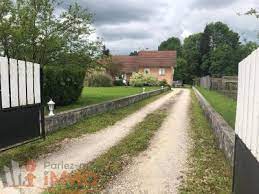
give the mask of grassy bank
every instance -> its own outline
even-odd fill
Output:
[[[189,153],[189,169],[186,175],[185,181],[183,181],[181,186],[179,187],[180,193],[185,194],[189,193],[191,194],[195,193],[200,194],[206,194],[210,193],[217,194],[227,194],[231,193],[231,180],[232,174],[230,164],[226,160],[223,153],[218,148],[212,130],[209,125],[203,113],[193,92],[192,93],[192,106],[190,114],[191,116],[191,126],[189,130],[189,133],[192,140],[192,147]]]
[[[114,124],[118,121],[131,114],[148,104],[159,98],[165,94],[160,94],[162,95],[155,96],[126,107],[101,114],[88,118],[72,126],[64,128],[52,133],[47,136],[45,141],[41,140],[36,141],[4,152],[0,154],[0,169],[2,169],[4,165],[8,165],[12,159],[22,164],[30,159],[37,159],[41,155],[52,151],[59,148],[59,144],[57,144],[67,138],[74,138],[86,133],[92,133]]]
[[[235,100],[225,96],[215,91],[208,90],[200,87],[197,87],[197,88],[201,93],[208,101],[217,112],[222,115],[226,122],[234,129],[235,125],[236,109],[237,102]]]
[[[85,87],[82,92],[81,96],[78,101],[72,104],[67,106],[57,107],[56,111],[59,112],[72,109],[81,107],[93,104],[95,104],[115,99],[132,95],[137,94],[142,92],[142,88],[140,87]],[[145,87],[147,92],[148,91],[153,91],[151,90],[159,89],[159,87]]]
[[[66,179],[62,180],[60,184],[52,188],[45,192],[45,194],[59,194],[70,193],[68,194],[79,193],[96,193],[104,189],[108,182],[110,181],[118,174],[123,170],[124,166],[128,164],[133,158],[148,147],[150,140],[154,134],[161,125],[163,121],[167,114],[167,107],[154,112],[148,115],[145,120],[136,126],[131,134],[130,134],[125,138],[117,145],[113,147],[106,153],[102,155],[90,164],[69,176]],[[82,179],[85,180],[90,180],[79,183]]]

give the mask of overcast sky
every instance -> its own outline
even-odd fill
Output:
[[[259,20],[252,16],[237,16],[238,12],[244,12],[252,8],[259,8],[258,0],[78,0],[79,4],[84,8],[88,8],[91,12],[95,14],[94,25],[96,32],[96,36],[103,38],[105,45],[111,50],[112,54],[128,54],[132,51],[137,50],[141,50],[147,48],[150,50],[156,50],[161,41],[163,41],[172,36],[178,37],[182,40],[190,34],[202,31],[207,23],[215,21],[221,21],[229,25],[235,31],[239,32],[241,39],[253,40],[258,42],[256,35],[259,30]]]

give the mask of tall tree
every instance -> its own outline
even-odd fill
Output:
[[[181,80],[185,83],[188,84],[192,84],[192,81],[195,76],[191,71],[187,62],[184,58],[178,58],[177,61],[176,68],[175,66],[174,80]]]
[[[235,65],[230,65],[230,61],[224,64],[220,62],[215,62],[216,59],[219,59],[214,55],[219,56],[220,50],[225,50],[225,48],[229,48],[231,51],[231,56],[229,57],[232,57],[231,61],[237,61],[234,59],[236,56],[236,52],[239,48],[240,45],[238,33],[234,32],[225,24],[221,22],[214,22],[216,23],[211,23],[207,25],[206,26],[203,33],[202,34],[200,45],[200,50],[202,59],[200,68],[202,72],[202,75],[207,75],[211,74],[220,75],[223,73],[222,71],[226,70],[225,66],[229,64],[231,68],[236,68]],[[234,72],[238,71],[236,70],[238,69],[233,69],[233,71],[227,71],[225,72],[226,74]],[[223,67],[218,67],[220,65]],[[217,67],[216,69],[215,66],[217,66]]]
[[[201,61],[201,56],[200,49],[201,33],[197,33],[197,34],[190,35],[189,37],[185,38],[183,46],[183,58],[187,61],[190,71],[195,76],[200,76],[202,72],[201,71],[200,67]]]
[[[237,55],[239,59],[238,60],[240,61],[247,57],[249,55],[255,50],[259,47],[259,46],[256,42],[248,41],[250,42],[246,42],[240,45],[240,47],[239,47]]]
[[[211,52],[210,59],[211,63],[209,69],[210,74],[217,77],[221,77],[225,75],[237,75],[238,71],[238,63],[236,59],[235,49],[230,46],[226,44],[224,45],[222,44]]]
[[[2,0],[0,3],[0,49],[1,55],[8,56],[9,58],[10,54],[9,49],[10,46],[12,41],[11,40],[12,28],[11,28],[13,21],[14,23],[13,10],[13,2],[10,0]]]
[[[168,39],[169,40],[164,41],[159,45],[158,50],[160,51],[173,50],[177,51],[177,56],[181,56],[182,54],[182,48],[180,39],[176,37],[172,37]]]
[[[54,64],[58,65],[63,64],[76,64],[85,67],[94,68],[93,59],[101,53],[100,42],[91,42],[88,37],[93,32],[91,27],[92,15],[88,11],[83,9],[77,4],[72,4],[59,15],[55,15],[55,10],[58,5],[57,1],[49,0],[18,0],[14,1],[10,0],[5,0],[0,2],[0,11],[4,10],[0,16],[0,17],[5,18],[0,20],[0,31],[1,35],[0,46],[0,53],[9,57],[31,61],[43,64]],[[8,36],[2,33],[7,32]],[[10,11],[6,11],[8,7]]]
[[[193,34],[185,39],[182,48],[182,56],[178,56],[177,65],[175,69],[175,79],[179,79],[184,80],[185,83],[191,83],[193,78],[208,75],[218,76],[229,75],[237,75],[238,69],[238,63],[247,56],[259,46],[254,42],[250,42],[240,43],[238,34],[230,29],[227,25],[220,22],[215,23],[211,23],[207,25],[202,33]],[[166,42],[162,44],[166,47],[166,43]]]
[[[211,33],[208,25],[207,24],[204,31],[201,35],[200,46],[200,52],[202,56],[207,55],[208,55],[209,51],[210,53],[211,39]]]

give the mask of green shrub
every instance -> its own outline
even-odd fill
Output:
[[[167,82],[165,79],[160,81],[159,82],[159,86],[170,87],[171,87]]]
[[[158,79],[153,76],[152,76],[149,74],[145,74],[144,76],[145,84],[143,85],[148,86],[158,86],[159,84],[159,83]]]
[[[108,75],[103,73],[97,73],[92,75],[87,78],[88,86],[93,87],[110,87],[114,84],[112,84],[112,80],[111,76]]]
[[[122,79],[118,79],[120,80],[115,80],[113,83],[114,86],[124,86],[126,84],[124,84]]]
[[[43,86],[44,90],[43,89],[44,101],[45,103],[50,100],[51,97],[56,104],[57,105],[67,105],[72,103],[76,101],[80,97],[83,87],[84,79],[85,75],[85,71],[83,68],[76,66],[45,66],[44,69],[44,82]]]
[[[133,73],[133,74],[130,80],[130,85],[133,86],[137,87],[148,86],[157,86],[159,83],[157,79],[158,78],[156,78],[149,74],[139,73]]]

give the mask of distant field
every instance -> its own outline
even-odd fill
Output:
[[[56,108],[56,112],[61,112],[63,111],[81,107],[93,104],[101,103],[102,102],[111,100],[136,94],[143,92],[141,87],[85,87],[82,92],[82,94],[79,100],[73,104],[71,105]],[[147,92],[148,91],[149,91],[157,89],[160,87],[145,87]]]
[[[226,122],[228,122],[230,126],[234,129],[235,127],[236,107],[237,103],[236,100],[234,100],[219,93],[215,91],[208,90],[200,87],[197,87],[197,88],[208,101],[218,113],[222,115]]]

